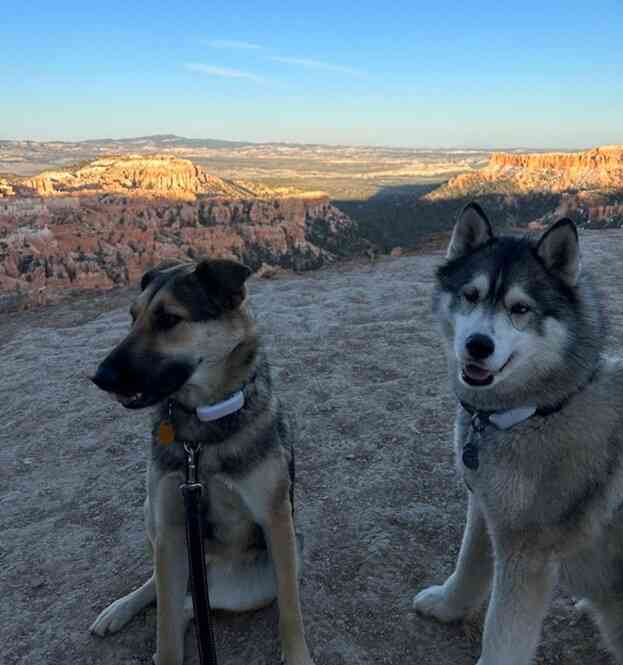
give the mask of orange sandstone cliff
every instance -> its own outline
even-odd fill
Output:
[[[102,158],[74,170],[46,172],[32,178],[0,182],[0,309],[56,300],[69,289],[102,288],[136,284],[144,270],[167,258],[187,260],[206,255],[236,258],[256,269],[265,264],[297,270],[316,268],[340,255],[349,253],[358,242],[355,223],[331,204],[326,194],[273,190],[248,182],[228,181],[209,174],[188,160],[157,156],[149,157]]]
[[[480,171],[462,174],[453,178],[444,186],[436,190],[428,197],[435,199],[482,193],[521,193],[539,191],[554,193],[577,191],[592,189],[623,189],[623,146],[607,146],[577,153],[536,153],[532,154],[492,153],[488,166]]]
[[[575,153],[535,153],[531,154],[493,153],[487,166],[480,171],[462,174],[451,179],[444,185],[423,197],[422,204],[442,209],[457,208],[469,200],[478,200],[499,220],[509,225],[522,225],[532,222],[538,226],[547,224],[561,216],[571,216],[579,224],[597,228],[605,226],[623,226],[623,145],[612,145]]]

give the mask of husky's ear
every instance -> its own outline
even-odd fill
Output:
[[[194,274],[208,294],[221,306],[225,309],[234,309],[240,305],[246,296],[245,282],[252,273],[251,269],[245,265],[232,260],[222,259],[207,259],[202,261],[197,265]]]
[[[153,282],[158,275],[179,266],[184,265],[184,262],[176,260],[167,260],[162,262],[155,267],[145,272],[141,278],[140,287],[141,291],[145,290],[149,284]]]
[[[579,242],[577,229],[572,220],[565,218],[556,223],[544,233],[537,246],[537,253],[548,271],[556,275],[564,282],[570,286],[576,286],[580,271],[580,259]]]
[[[491,226],[485,214],[480,206],[476,203],[472,202],[465,207],[461,212],[455,225],[446,255],[448,259],[454,259],[465,255],[469,253],[493,238],[493,234]]]

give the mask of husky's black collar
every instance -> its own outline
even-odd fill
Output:
[[[584,391],[595,379],[600,369],[599,365],[593,372],[585,383],[556,403],[552,405],[540,407],[528,407],[524,409],[498,410],[485,410],[474,407],[463,400],[459,400],[461,407],[471,416],[470,429],[464,444],[462,452],[462,460],[464,465],[471,470],[477,470],[479,466],[479,450],[480,436],[489,426],[493,426],[497,429],[509,429],[535,416],[546,417],[553,415],[563,410],[573,397]],[[514,412],[518,415],[515,419],[511,418],[509,423],[502,427],[495,419]]]
[[[588,379],[575,390],[564,397],[555,404],[541,407],[535,407],[533,415],[545,417],[556,413],[562,410],[572,398],[585,390],[595,379],[600,371],[599,365],[591,374]],[[463,400],[459,400],[461,407],[472,416],[477,416],[487,422],[492,416],[506,412],[511,410],[506,409],[500,410],[490,410],[480,409],[469,404]]]

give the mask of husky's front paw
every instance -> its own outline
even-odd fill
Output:
[[[422,591],[415,596],[413,603],[413,607],[419,614],[432,617],[444,623],[452,622],[461,619],[466,613],[465,608],[457,607],[450,601],[448,592],[445,586],[432,586]]]
[[[575,600],[574,604],[574,608],[580,616],[590,616],[592,613],[592,609],[593,609],[589,600],[585,598]]]

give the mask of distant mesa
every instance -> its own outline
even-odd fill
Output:
[[[295,270],[316,268],[349,252],[359,243],[356,223],[331,204],[326,193],[304,192],[288,188],[269,188],[253,182],[227,180],[211,175],[191,161],[168,156],[130,156],[101,158],[72,169],[48,171],[31,178],[0,179],[0,310],[57,300],[70,289],[102,289],[136,284],[144,270],[165,259],[192,260],[205,255],[236,258],[256,269],[263,265]]]
[[[434,211],[447,217],[469,200],[478,200],[497,222],[510,227],[542,228],[564,216],[569,216],[578,224],[587,228],[621,228],[623,224],[623,145],[611,145],[573,153],[493,153],[487,166],[479,171],[459,175],[420,199],[418,203],[422,210]]]
[[[0,145],[22,145],[46,147],[57,146],[63,147],[82,146],[88,146],[107,147],[112,153],[116,149],[124,149],[134,146],[147,149],[151,152],[160,148],[232,148],[248,146],[254,144],[247,141],[234,141],[218,139],[196,139],[184,137],[173,134],[156,134],[143,136],[124,138],[110,138],[91,139],[80,141],[60,141],[0,140]]]
[[[431,200],[475,194],[491,193],[524,193],[537,191],[553,193],[586,190],[623,189],[623,146],[611,145],[573,153],[542,153],[520,154],[499,152],[492,154],[488,165],[480,171],[462,174],[450,179],[446,185],[437,189],[428,196]]]
[[[397,246],[406,249],[421,249],[424,243],[433,241],[442,247],[447,241],[446,237],[459,210],[467,203],[474,200],[482,205],[497,228],[541,228],[564,216],[570,216],[581,226],[588,228],[623,228],[623,145],[611,145],[580,152],[533,153],[503,152],[492,153],[484,168],[470,170],[451,178],[444,184],[417,196],[397,196],[394,200],[380,199],[370,202],[364,219],[357,204],[340,206],[356,219],[363,237],[388,252]]]
[[[256,183],[230,181],[211,175],[203,168],[186,159],[177,158],[166,155],[124,155],[97,159],[75,169],[46,171],[34,177],[18,179],[14,186],[20,195],[57,196],[89,196],[114,193],[137,197],[162,197],[194,200],[197,195],[237,198],[244,197],[266,198],[283,192],[270,190]]]

